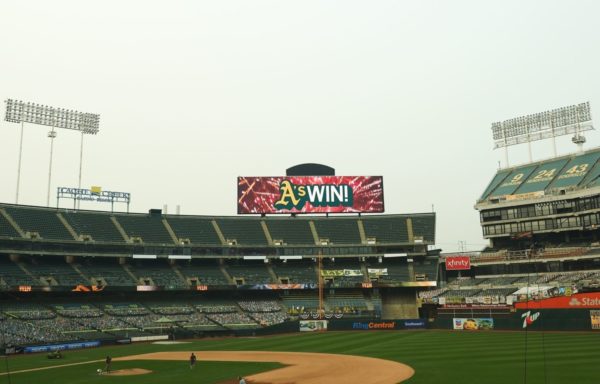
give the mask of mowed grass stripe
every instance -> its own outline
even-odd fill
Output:
[[[9,358],[10,370],[85,360],[97,360],[108,354],[120,356],[164,350],[258,350],[318,352],[360,355],[383,358],[408,364],[416,370],[416,374],[407,383],[499,383],[524,382],[525,364],[525,332],[406,331],[351,331],[347,332],[327,332],[315,334],[290,334],[260,338],[205,339],[188,344],[167,346],[147,344],[103,348],[66,353],[66,359],[58,363],[45,359],[45,355],[19,356]],[[600,366],[600,333],[543,333],[527,332],[527,383],[553,384],[562,383],[598,383],[600,376],[596,372]],[[61,368],[65,377],[69,377],[72,368]],[[147,383],[141,376],[134,383]],[[5,367],[0,363],[0,372]]]

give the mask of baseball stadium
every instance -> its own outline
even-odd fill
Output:
[[[288,168],[285,176],[237,178],[237,216],[181,215],[153,208],[146,213],[129,213],[129,194],[95,188],[56,188],[56,207],[0,203],[0,343],[3,359],[0,369],[0,383],[230,383],[283,384],[350,383],[373,384],[420,383],[597,383],[600,336],[600,148],[582,150],[583,130],[592,129],[588,103],[492,125],[497,147],[522,143],[523,123],[528,140],[549,127],[555,134],[574,134],[577,152],[512,166],[500,167],[474,203],[488,245],[479,252],[444,253],[436,244],[436,212],[385,214],[382,176],[336,176],[334,168],[319,164],[302,164]],[[6,122],[44,124],[33,116],[40,107],[11,100],[7,101]],[[82,200],[111,203],[111,210],[79,209]],[[98,119],[90,118],[86,129],[97,129]],[[118,203],[127,203],[127,211],[114,209]]]

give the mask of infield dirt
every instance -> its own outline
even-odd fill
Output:
[[[196,354],[198,362],[207,361],[277,362],[285,365],[285,367],[253,375],[246,378],[249,384],[345,384],[350,383],[373,384],[395,384],[403,381],[413,376],[414,370],[408,365],[388,360],[367,357],[347,355],[318,353],[287,352],[243,351],[186,351],[184,352],[162,352],[134,355],[113,359],[117,361],[142,360],[187,360],[192,352]],[[237,376],[236,372],[232,372],[232,377]]]

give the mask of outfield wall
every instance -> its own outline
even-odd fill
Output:
[[[470,314],[469,311],[458,311],[451,313],[439,314],[431,324],[431,328],[444,329],[455,329],[455,323],[454,319],[493,319],[493,330],[521,330],[526,328],[530,330],[545,331],[590,331],[594,330],[592,324],[592,316],[594,310],[584,309],[531,309],[529,310],[517,310],[514,312],[506,314],[491,313],[488,315],[481,313],[474,315]],[[525,314],[529,312],[528,316]]]

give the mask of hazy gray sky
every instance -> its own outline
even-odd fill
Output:
[[[503,153],[492,149],[491,122],[590,100],[593,114],[600,114],[600,2],[594,1],[280,1],[52,1],[3,1],[0,11],[0,96],[101,114],[101,131],[96,137],[86,137],[83,185],[132,193],[132,211],[142,212],[168,204],[171,213],[179,203],[184,214],[236,215],[236,176],[282,175],[287,167],[304,162],[321,162],[335,168],[338,175],[384,175],[386,213],[428,212],[435,204],[438,245],[446,251],[457,250],[459,240],[467,242],[469,249],[480,249],[484,244],[474,203],[494,174]],[[49,150],[48,128],[28,125],[25,131],[20,204],[45,205]],[[19,125],[0,121],[0,170],[2,175],[1,202],[15,202]],[[52,205],[56,186],[77,186],[79,134],[61,130],[55,142]],[[534,144],[534,158],[549,157],[551,143]],[[511,149],[511,162],[526,162],[526,148]],[[558,142],[561,154],[575,150],[566,137]],[[587,148],[599,144],[597,132],[588,133]],[[103,204],[82,204],[82,208],[110,209]]]

